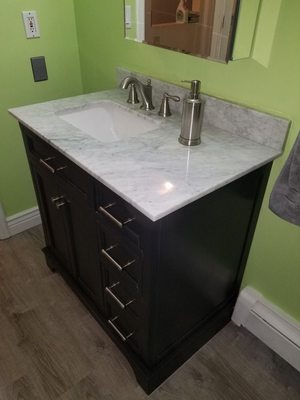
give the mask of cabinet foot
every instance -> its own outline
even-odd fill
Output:
[[[47,264],[50,270],[54,273],[58,270],[58,263],[56,259],[51,252],[48,247],[44,247],[42,250],[45,256]]]
[[[220,330],[228,323],[230,322],[235,302],[235,298],[234,298],[209,319],[203,322],[203,325],[191,334],[167,355],[157,364],[151,368],[141,368],[139,364],[135,363],[133,358],[127,357],[132,367],[138,382],[145,392],[149,395],[156,389],[174,372],[217,333]]]

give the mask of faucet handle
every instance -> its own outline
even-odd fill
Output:
[[[163,95],[162,101],[158,115],[159,115],[165,118],[172,115],[170,109],[169,103],[169,99],[174,100],[172,101],[178,102],[180,101],[180,97],[179,96],[169,95],[169,94],[165,92]]]
[[[129,83],[129,94],[128,98],[127,103],[131,104],[135,104],[139,103],[139,100],[137,92],[136,85],[135,83],[131,83],[130,85]]]

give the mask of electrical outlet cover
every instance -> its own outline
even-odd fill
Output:
[[[40,37],[39,25],[38,22],[37,15],[36,11],[23,11],[22,14],[23,20],[26,36],[28,38],[35,38]]]

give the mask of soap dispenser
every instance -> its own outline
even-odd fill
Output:
[[[184,99],[183,104],[182,120],[181,127],[181,131],[180,135],[178,139],[180,143],[184,145],[191,146],[197,145],[201,143],[201,131],[203,119],[204,103],[201,99],[200,94],[200,80],[193,80],[191,81],[182,81],[191,83],[191,91],[189,95]]]

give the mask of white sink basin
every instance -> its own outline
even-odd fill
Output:
[[[58,113],[60,118],[98,140],[104,142],[113,142],[132,137],[135,137],[141,134],[158,128],[158,123],[153,121],[151,118],[127,110],[118,104],[111,101],[101,101],[101,102],[79,109],[74,109]]]

